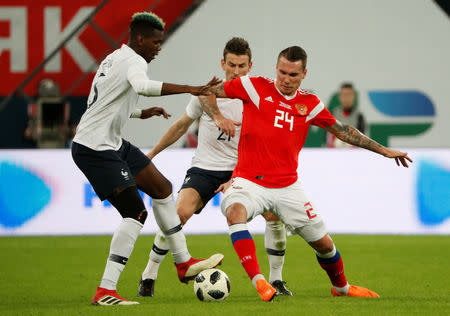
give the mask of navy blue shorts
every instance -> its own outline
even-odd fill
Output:
[[[118,151],[111,150],[99,151],[93,150],[83,145],[73,142],[72,147],[72,154],[73,160],[89,181],[98,196],[102,201],[106,199],[118,189],[123,189],[131,186],[136,185],[134,177],[152,161],[135,146],[123,139],[123,144]]]
[[[195,167],[191,167],[193,168],[188,169],[182,186],[180,190],[187,188],[192,188],[196,190],[199,194],[202,200],[204,206],[196,211],[195,214],[199,214],[203,208],[208,202],[211,199],[215,196],[214,192],[221,184],[229,181],[232,175],[232,171],[217,171],[207,170]]]

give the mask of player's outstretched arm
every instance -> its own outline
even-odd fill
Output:
[[[185,112],[177,121],[172,124],[168,130],[162,137],[151,151],[147,155],[151,160],[159,153],[171,145],[175,142],[182,136],[185,134],[189,127],[195,120],[190,118]]]
[[[199,96],[199,100],[205,113],[212,118],[216,126],[218,126],[227,136],[234,137],[235,135],[235,126],[242,125],[238,122],[225,118],[220,111],[217,105],[216,95],[213,94],[208,96]]]
[[[412,163],[412,159],[408,157],[407,153],[404,153],[396,150],[392,150],[383,146],[360,132],[355,128],[351,126],[344,124],[337,120],[336,123],[332,125],[325,127],[326,130],[334,135],[341,140],[352,145],[367,149],[382,155],[388,158],[394,158],[397,164],[398,165],[402,164],[404,167],[408,167],[408,161]]]
[[[206,85],[200,86],[180,85],[178,84],[166,83],[149,79],[144,71],[138,67],[131,67],[127,74],[127,78],[134,91],[140,95],[147,96],[156,96],[178,94],[186,93],[190,93],[194,95],[206,95],[211,94],[210,89],[222,81],[214,76]]]
[[[206,85],[200,86],[179,85],[175,84],[165,83],[162,84],[161,95],[165,95],[185,93],[189,93],[196,96],[203,95],[208,95],[212,93],[210,89],[222,81],[214,76]]]
[[[166,112],[163,108],[159,107],[151,107],[143,110],[141,109],[137,109],[132,112],[130,116],[130,118],[134,118],[147,119],[153,116],[161,116],[161,115],[166,119],[167,119],[172,116]]]

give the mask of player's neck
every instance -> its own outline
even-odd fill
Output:
[[[135,50],[135,53],[141,56],[142,56],[140,52],[139,47],[134,43],[129,41],[127,44],[127,46],[133,50],[134,52]]]
[[[277,86],[276,82],[275,80],[274,85],[276,89],[282,97],[283,96],[285,99],[290,100],[292,99],[296,96],[297,90],[293,91],[294,92],[290,95],[285,94],[282,92],[281,91]]]

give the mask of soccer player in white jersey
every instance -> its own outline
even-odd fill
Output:
[[[232,138],[225,135],[223,131],[217,127],[209,116],[203,112],[201,105],[197,97],[192,97],[183,115],[169,129],[147,156],[151,159],[184,135],[193,122],[200,118],[198,144],[191,166],[187,173],[176,202],[177,211],[183,226],[194,213],[199,214],[208,201],[213,198],[218,187],[229,180],[237,161],[237,151],[240,131],[240,127],[236,126],[236,136]],[[265,237],[266,251],[269,257],[270,271],[269,281],[276,288],[279,295],[292,295],[282,279],[282,272],[286,243],[286,232],[283,223],[270,212],[266,212],[262,215],[267,219]],[[221,64],[227,81],[246,75],[252,67],[251,50],[247,41],[236,37],[228,41],[224,49]],[[168,251],[168,245],[161,231],[157,231],[147,265],[142,275],[138,291],[138,296],[154,296],[154,286],[158,273],[159,266]],[[240,99],[217,99],[221,112],[228,118],[240,123],[242,119],[243,104]]]
[[[317,96],[299,88],[307,72],[306,66],[307,58],[306,52],[300,46],[292,46],[281,51],[278,57],[276,68],[277,78],[273,80],[268,78],[243,76],[224,83],[213,89],[216,96],[206,97],[199,97],[205,111],[213,118],[221,111],[216,104],[215,98],[237,98],[243,101],[244,109],[238,153],[238,161],[221,205],[223,214],[227,217],[231,240],[242,265],[260,296],[265,302],[273,299],[275,290],[265,279],[260,270],[256,254],[255,246],[246,224],[264,210],[271,209],[285,224],[290,231],[301,236],[315,250],[318,263],[327,273],[332,285],[331,291],[333,296],[378,297],[376,293],[365,288],[349,284],[344,273],[343,261],[326,229],[323,219],[303,191],[297,175],[299,153],[303,146],[310,126],[315,125],[323,128],[343,141],[372,151],[388,158],[394,158],[398,165],[408,166],[410,159],[406,153],[386,148],[348,125],[342,123],[335,119]]]
[[[193,259],[188,251],[185,238],[173,200],[171,184],[156,168],[149,158],[136,147],[121,137],[123,127],[127,119],[131,116],[144,118],[153,115],[167,115],[164,110],[152,108],[142,111],[134,111],[139,95],[152,96],[186,93],[197,95],[205,93],[209,85],[197,87],[164,83],[151,80],[147,77],[147,64],[160,52],[164,29],[164,22],[153,13],[142,12],[134,14],[131,21],[129,42],[106,57],[102,62],[93,80],[86,111],[81,118],[72,146],[72,155],[75,162],[88,179],[101,200],[107,199],[116,208],[123,218],[113,235],[108,258],[101,282],[91,302],[94,305],[126,305],[139,304],[120,297],[116,291],[116,285],[120,275],[124,268],[147,216],[147,212],[138,191],[138,187],[153,199],[153,209],[155,218],[160,228],[164,233],[171,249],[180,281],[186,282],[205,269],[214,267],[222,261],[224,255],[216,254],[205,260]],[[214,78],[209,84],[218,80]]]

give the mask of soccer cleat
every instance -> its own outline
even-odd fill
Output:
[[[276,289],[268,282],[264,279],[260,279],[256,281],[256,288],[261,299],[267,302],[272,301],[276,294]]]
[[[194,279],[201,271],[215,267],[221,263],[224,257],[224,254],[215,254],[210,257],[206,259],[195,259],[191,257],[188,262],[180,263],[175,263],[177,270],[179,280],[187,284],[189,281]]]
[[[141,278],[138,289],[138,296],[148,296],[153,297],[154,295],[154,288],[155,280],[151,279],[144,279],[144,280]]]
[[[116,290],[109,290],[104,288],[98,287],[95,295],[91,302],[92,305],[100,305],[104,306],[119,305],[132,305],[139,304],[139,302],[133,301],[129,301],[123,298],[118,295]]]
[[[331,288],[332,295],[335,296],[341,296],[360,297],[372,297],[379,298],[380,296],[376,293],[370,290],[363,287],[355,286],[350,284],[349,289],[347,294],[342,294],[338,292],[333,288]]]
[[[276,295],[285,296],[293,296],[293,294],[286,286],[286,281],[276,280],[270,283],[275,289],[276,291]]]

